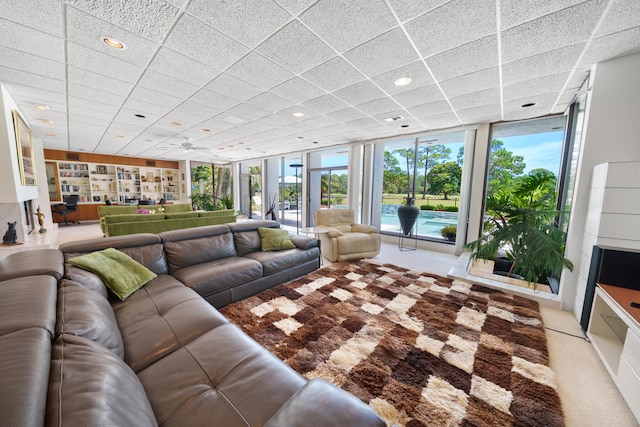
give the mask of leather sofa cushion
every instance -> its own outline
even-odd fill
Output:
[[[217,292],[263,277],[263,268],[260,263],[247,257],[240,257],[234,256],[191,266],[183,268],[173,272],[173,276],[194,290],[201,296],[206,297]]]
[[[62,252],[56,249],[36,249],[10,254],[0,264],[0,282],[14,278],[38,275],[50,275],[54,277],[58,280],[62,277],[63,272],[62,263],[63,257]]]
[[[177,230],[160,234],[164,241],[164,248],[169,266],[169,271],[172,275],[178,269],[223,258],[234,257],[236,253],[232,235],[229,231],[228,227],[221,225],[217,226],[201,227],[190,229]]]
[[[46,406],[51,357],[51,336],[48,331],[38,328],[30,328],[0,336],[0,424],[8,426],[44,426],[44,417]]]
[[[65,263],[65,278],[72,281],[79,283],[106,299],[108,298],[108,289],[102,280],[95,274],[75,266],[69,263]]]
[[[120,358],[124,359],[124,348],[122,338],[111,306],[105,298],[79,283],[63,279],[58,290],[58,313],[57,317],[56,334],[70,334],[85,337],[106,347]]]
[[[345,254],[365,252],[376,251],[379,247],[379,234],[359,233],[349,233],[348,235],[337,237],[338,253],[341,254]]]
[[[244,256],[250,253],[262,250],[261,238],[257,230],[252,230],[254,231],[238,232],[233,234],[235,245],[238,256]]]
[[[57,282],[55,278],[48,275],[11,279],[0,283],[0,336],[28,328],[40,328],[48,333],[50,342],[53,340],[55,330],[56,314]]]
[[[112,306],[125,347],[125,361],[136,373],[183,346],[208,331],[229,322],[225,317],[193,291],[171,276],[161,275],[133,294],[125,301],[114,302]]]
[[[141,383],[133,371],[119,358],[106,348],[86,338],[72,335],[63,334],[54,342],[51,363],[51,371],[46,416],[46,426],[157,426],[154,414]]]
[[[319,253],[319,249],[313,248],[308,250],[294,249],[280,251],[262,252],[256,252],[246,255],[246,257],[257,261],[261,263],[263,267],[264,276],[266,276],[286,270],[313,260],[318,258]]]
[[[150,366],[138,374],[146,390],[159,424],[165,427],[206,425],[231,427],[253,425],[262,425],[298,390],[305,384],[306,380],[242,332],[235,325],[227,324],[209,332],[177,351]],[[315,425],[312,420],[307,420],[309,425]]]

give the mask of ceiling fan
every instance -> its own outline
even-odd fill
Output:
[[[190,137],[185,137],[185,142],[182,143],[181,148],[183,151],[187,152],[199,150],[209,150],[209,148],[204,146],[197,146],[192,143]]]

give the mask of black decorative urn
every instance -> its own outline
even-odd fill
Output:
[[[416,220],[420,212],[420,209],[414,205],[414,199],[410,197],[406,197],[406,204],[399,206],[397,213],[403,234],[408,236],[412,230]]]

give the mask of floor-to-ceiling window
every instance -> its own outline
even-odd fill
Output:
[[[328,208],[347,208],[348,180],[348,170],[349,152],[346,147],[335,149],[309,153],[309,158],[307,174],[308,180],[309,207],[308,211],[309,213],[308,224],[313,225],[313,212],[319,209]]]
[[[262,189],[261,160],[253,160],[245,163],[240,163],[240,183],[239,187],[240,201],[239,205],[242,213],[253,219],[262,219]]]
[[[413,237],[455,242],[461,193],[463,150],[465,138],[465,131],[433,134],[384,142],[382,191],[381,230],[387,233],[396,234],[401,233],[398,209],[401,205],[407,203],[407,198],[413,199],[413,204],[419,208],[420,212],[411,234]]]
[[[191,203],[195,209],[207,210],[222,209],[233,209],[232,186],[232,170],[230,166],[218,166],[213,164],[196,162],[191,162]]]
[[[278,195],[279,218],[283,224],[295,226],[301,219],[300,205],[302,189],[302,155],[298,153],[285,156],[281,158],[279,178],[279,197]]]

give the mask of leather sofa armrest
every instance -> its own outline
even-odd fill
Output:
[[[290,237],[296,248],[306,250],[316,247],[318,247],[318,240],[314,238],[305,236],[297,235],[291,235]]]
[[[311,425],[318,427],[351,426],[372,427],[377,426],[386,427],[386,423],[369,407],[353,395],[321,379],[312,379],[289,399],[269,420],[264,427],[269,427],[285,426],[290,427],[305,427]]]
[[[353,224],[352,227],[352,232],[356,232],[367,233],[371,234],[374,233],[378,233],[379,231],[377,228],[372,226],[360,224]]]
[[[58,280],[62,277],[64,270],[64,264],[63,253],[57,249],[48,248],[44,249],[28,250],[11,254],[4,259],[0,264],[0,281],[8,280],[14,278],[41,275],[48,275],[52,276]]]
[[[343,236],[343,233],[335,228],[327,227],[329,230],[327,234],[327,235],[329,238],[333,238],[341,236]]]

